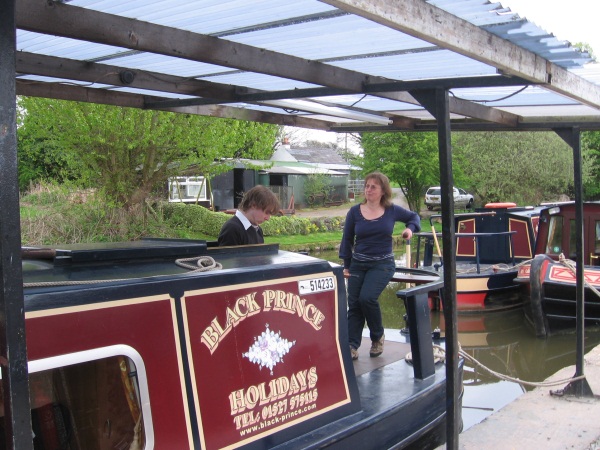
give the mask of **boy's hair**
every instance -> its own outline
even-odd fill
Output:
[[[257,185],[246,192],[243,197],[238,207],[242,211],[247,211],[251,208],[254,207],[263,211],[269,214],[274,215],[278,213],[280,209],[280,204],[278,199],[272,191],[266,187],[261,185]]]

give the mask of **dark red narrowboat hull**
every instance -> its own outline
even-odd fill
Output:
[[[356,376],[347,343],[345,286],[341,267],[306,255],[279,251],[277,246],[211,247],[202,242],[151,240],[125,248],[109,245],[92,248],[64,248],[54,252],[53,260],[27,259],[25,266],[26,333],[32,388],[34,427],[41,445],[68,442],[74,449],[135,448],[143,449],[298,448],[365,448],[402,447],[424,437],[440,442],[444,440],[445,396],[445,369],[442,364],[425,380],[416,379],[411,367],[401,359],[387,362],[373,372]],[[214,270],[191,272],[175,264],[174,260],[200,254],[223,266]]]
[[[525,316],[538,337],[545,337],[566,331],[575,329],[577,313],[575,263],[578,251],[576,247],[576,210],[574,202],[547,205],[541,212],[538,233],[535,247],[536,257],[520,267],[516,281],[522,287],[521,298],[524,308]],[[600,298],[597,293],[600,288],[600,247],[598,243],[600,239],[600,202],[584,202],[583,207],[583,267],[584,289],[583,297],[584,321],[586,325],[600,325]]]
[[[502,311],[523,306],[518,291],[521,287],[515,281],[517,274],[517,264],[533,257],[540,208],[522,207],[514,207],[508,204],[492,204],[469,213],[455,214],[456,244],[456,308],[459,313],[473,313]],[[435,233],[434,215],[430,219],[432,226],[432,232],[417,233],[419,252],[421,240],[424,240],[423,267],[441,273],[443,269],[442,261],[434,263],[433,250],[435,241],[441,239],[441,233]]]

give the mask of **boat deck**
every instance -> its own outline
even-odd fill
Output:
[[[410,344],[402,342],[395,342],[389,341],[385,342],[385,351],[379,357],[371,358],[369,354],[370,346],[371,343],[368,337],[363,337],[361,346],[358,350],[360,359],[353,361],[355,373],[358,376],[372,371],[379,368],[405,359],[406,354],[411,351]]]
[[[273,448],[280,449],[302,448],[307,449],[327,448],[338,449],[347,449],[350,438],[354,448],[368,449],[399,448],[416,445],[412,448],[432,448],[429,442],[440,443],[445,439],[445,364],[436,364],[434,375],[425,380],[415,380],[412,366],[403,359],[410,350],[410,345],[398,330],[386,330],[385,350],[381,356],[374,358],[369,357],[370,339],[363,335],[363,343],[359,349],[359,359],[353,362],[356,375],[362,410],[352,415],[325,425],[308,436],[304,436]],[[403,442],[397,443],[398,433],[403,435]],[[418,439],[425,430],[425,438]],[[415,430],[419,430],[419,436],[414,435]],[[366,429],[370,429],[368,433],[360,433]],[[423,444],[423,439],[427,440],[427,444]],[[359,443],[356,436],[361,436]]]

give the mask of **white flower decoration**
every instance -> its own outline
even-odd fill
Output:
[[[276,333],[269,330],[269,325],[266,323],[266,330],[260,336],[256,337],[253,345],[249,347],[248,352],[242,354],[242,356],[247,358],[253,363],[257,364],[260,368],[265,367],[269,369],[271,374],[273,374],[273,367],[278,363],[283,361],[283,356],[288,353],[291,348],[296,342],[291,342],[280,337],[280,332]]]

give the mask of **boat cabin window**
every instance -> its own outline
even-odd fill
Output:
[[[559,254],[563,251],[562,247],[563,227],[563,217],[559,216],[551,216],[549,219],[548,236],[545,253],[552,254]]]
[[[594,253],[596,254],[600,254],[600,221],[595,221],[595,236]]]
[[[81,450],[143,449],[145,445],[145,437],[139,391],[134,363],[127,356],[111,356],[111,357],[30,373],[29,378],[34,450],[58,449]],[[4,424],[0,422],[0,449],[5,449]],[[0,385],[0,414],[4,415],[3,406],[3,392]]]
[[[574,221],[573,219],[569,221],[570,230],[569,228],[569,252],[568,257],[573,260],[577,259],[576,258],[576,248],[577,250],[576,242],[577,236],[576,238],[576,233],[577,229],[575,219]]]

